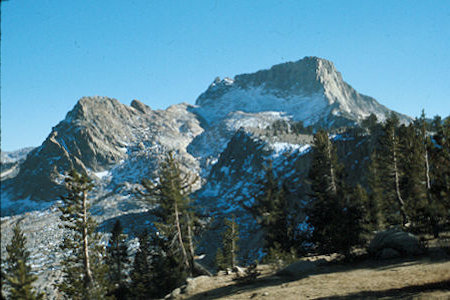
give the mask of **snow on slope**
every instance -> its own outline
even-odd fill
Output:
[[[360,94],[342,79],[341,75],[335,68],[332,62],[315,57],[306,57],[302,60],[276,65],[267,70],[263,70],[249,74],[237,75],[234,80],[227,79],[221,80],[217,78],[203,94],[199,96],[196,102],[197,107],[195,111],[210,125],[215,124],[226,118],[230,112],[240,111],[248,113],[257,113],[269,111],[280,112],[296,121],[304,121],[305,125],[318,125],[327,127],[347,125],[360,121],[373,112],[379,120],[383,120],[391,111],[370,97]],[[399,114],[400,120],[404,122],[410,119],[406,116]]]
[[[249,89],[243,89],[239,87],[233,87],[219,99],[214,100],[206,106],[199,106],[195,111],[205,119],[209,125],[215,124],[228,117],[230,113],[239,111],[245,113],[270,113],[274,114],[278,112],[278,116],[285,115],[290,117],[294,120],[303,120],[306,125],[314,124],[322,117],[326,115],[327,102],[324,96],[319,94],[308,96],[293,95],[285,98],[279,97],[269,91],[264,86],[260,86]]]

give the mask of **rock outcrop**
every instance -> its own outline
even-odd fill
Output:
[[[418,239],[413,234],[402,231],[394,228],[377,233],[373,239],[370,243],[368,249],[369,254],[375,257],[382,258],[391,258],[401,256],[413,256],[422,254],[423,252]]]

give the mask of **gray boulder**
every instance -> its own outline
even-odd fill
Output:
[[[186,286],[183,290],[182,292],[188,294],[193,294],[198,287],[201,286],[208,284],[209,280],[209,276],[204,275],[202,276],[201,276],[193,278],[187,278],[186,282]]]
[[[397,250],[390,248],[383,248],[379,254],[379,258],[382,259],[389,259],[394,258],[401,257],[401,255]]]
[[[305,261],[301,260],[294,263],[278,271],[276,275],[280,276],[291,277],[296,277],[301,276],[316,269],[317,268],[317,264],[313,262],[309,261]]]
[[[422,254],[422,250],[420,246],[419,241],[417,237],[410,233],[405,232],[398,229],[390,229],[388,230],[382,231],[376,234],[374,238],[369,245],[368,252],[373,256],[380,258],[392,258],[397,254],[392,251],[393,250],[398,253],[399,256],[413,256]]]

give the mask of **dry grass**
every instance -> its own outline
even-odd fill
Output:
[[[429,258],[420,258],[413,260],[367,261],[350,264],[330,264],[320,267],[311,273],[297,279],[276,277],[269,266],[260,266],[263,276],[253,283],[248,285],[236,285],[232,279],[234,275],[224,275],[209,278],[200,283],[192,295],[180,295],[179,299],[277,299],[281,300],[298,299],[421,299],[450,299],[450,263],[449,259],[434,261]]]

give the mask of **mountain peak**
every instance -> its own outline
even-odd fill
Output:
[[[300,60],[293,62],[287,62],[275,65],[268,69],[258,71],[254,73],[250,73],[238,75],[233,79],[227,77],[222,80],[217,76],[206,92],[199,96],[196,102],[197,105],[204,105],[207,99],[215,99],[220,97],[231,89],[235,88],[250,89],[248,88],[262,87],[266,90],[276,91],[278,95],[288,95],[292,94],[309,95],[324,92],[324,84],[331,81],[342,82],[342,76],[335,68],[333,63],[325,59],[313,56],[307,56]]]
[[[325,59],[312,56],[309,56],[295,62],[288,62],[275,65],[267,70],[263,70],[250,74],[245,74],[236,76],[236,82],[240,83],[244,86],[258,86],[263,85],[267,88],[281,91],[298,92],[304,94],[311,94],[319,92],[323,89],[323,84],[330,76],[342,80],[341,76],[336,70],[332,62]]]
[[[313,56],[308,56],[294,62],[287,62],[275,65],[270,68],[252,73],[237,75],[234,80],[217,78],[204,93],[199,96],[196,103],[199,107],[196,111],[211,124],[219,121],[229,113],[235,111],[241,111],[247,113],[258,113],[266,111],[272,111],[284,113],[295,120],[301,120],[309,124],[316,124],[322,126],[340,126],[357,122],[373,113],[381,120],[391,111],[380,104],[373,98],[360,94],[344,81],[341,74],[329,60]],[[404,115],[401,119],[408,119]]]

